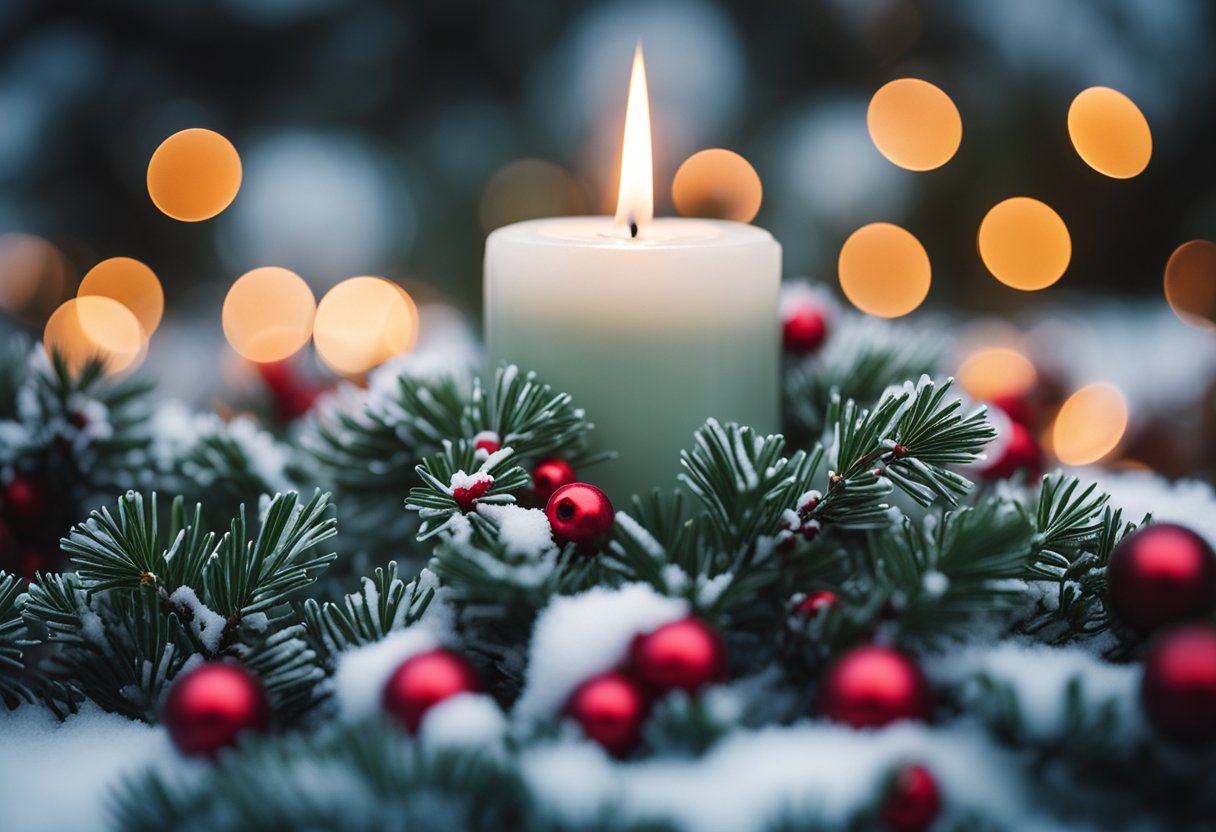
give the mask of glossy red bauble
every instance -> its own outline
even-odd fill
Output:
[[[1041,475],[1043,467],[1043,452],[1034,436],[1026,426],[1012,419],[1009,423],[1009,433],[1007,442],[1000,456],[980,473],[982,477],[989,480],[1006,479],[1021,471],[1026,471],[1027,479],[1033,481]]]
[[[571,695],[565,707],[565,713],[577,722],[586,736],[600,745],[611,754],[618,757],[626,756],[637,747],[648,708],[646,695],[636,682],[626,675],[615,671],[601,674],[584,681]]]
[[[1216,626],[1206,623],[1184,625],[1163,634],[1145,658],[1141,692],[1142,705],[1151,725],[1163,736],[1180,744],[1199,745],[1216,740]]]
[[[727,676],[727,660],[725,647],[719,634],[707,623],[695,617],[688,617],[663,625],[652,632],[636,636],[631,647],[629,668],[634,677],[645,687],[660,695],[676,689],[692,694],[706,685],[725,680]]]
[[[1110,553],[1107,568],[1107,579],[1110,607],[1116,618],[1141,633],[1148,633],[1164,625],[1207,616],[1216,608],[1216,553],[1204,539],[1189,529],[1169,523],[1147,525],[1123,539]]]
[[[554,540],[560,545],[572,543],[580,547],[590,547],[605,538],[612,529],[615,517],[613,506],[606,495],[597,487],[583,483],[571,483],[556,490],[550,497],[545,508],[545,513],[552,528]]]
[[[576,482],[576,474],[570,463],[557,457],[540,461],[535,465],[532,471],[532,486],[533,496],[542,504],[547,502],[557,489]]]
[[[173,683],[164,704],[162,718],[172,741],[181,753],[188,755],[214,756],[222,749],[233,745],[243,732],[264,732],[270,725],[270,707],[264,687],[257,677],[238,665],[220,662],[209,662],[180,675]]]
[[[794,605],[793,612],[807,620],[811,620],[837,603],[840,598],[834,593],[826,589],[809,593]]]
[[[814,306],[804,305],[786,313],[782,322],[783,347],[786,352],[797,354],[807,354],[818,350],[826,340],[827,332],[827,322],[822,311]]]
[[[881,819],[884,827],[892,832],[927,832],[941,810],[941,798],[937,783],[931,772],[922,765],[905,765],[896,772],[881,811]]]
[[[852,649],[836,660],[827,670],[820,683],[818,694],[818,711],[829,719],[858,728],[883,726],[899,720],[931,721],[933,717],[933,700],[930,686],[918,666],[906,655],[895,649],[874,645],[865,645]]]
[[[1035,409],[1028,400],[1028,395],[1007,394],[994,397],[989,401],[990,405],[1000,410],[1016,424],[1020,424],[1031,430],[1038,421],[1038,415]]]
[[[436,704],[458,694],[480,691],[481,687],[475,670],[463,656],[452,650],[440,648],[417,654],[404,661],[389,678],[383,690],[382,703],[385,710],[411,732],[416,732],[426,712]]]

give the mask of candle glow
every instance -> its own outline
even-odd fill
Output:
[[[637,45],[634,54],[626,112],[621,163],[621,172],[615,220],[616,226],[629,229],[631,237],[637,237],[643,225],[653,220],[653,158],[647,82],[641,44]]]

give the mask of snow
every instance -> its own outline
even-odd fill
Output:
[[[61,723],[46,709],[28,704],[14,711],[0,710],[0,803],[3,807],[3,828],[25,832],[59,832],[66,829],[89,830],[106,828],[106,809],[119,782],[149,766],[163,768],[182,764],[163,730],[120,716],[106,713],[86,702],[79,712]]]
[[[938,780],[947,807],[977,810],[1013,828],[1027,828],[1029,797],[1023,790],[1020,762],[969,726],[953,725],[935,729],[904,722],[880,731],[857,731],[838,725],[805,722],[789,727],[735,732],[699,759],[655,758],[619,766],[588,741],[568,741],[523,752],[521,770],[534,791],[570,823],[588,822],[609,809],[634,819],[666,819],[699,832],[741,832],[766,828],[781,812],[814,811],[827,823],[841,823],[858,807],[874,800],[893,767],[906,761],[925,764]]]
[[[211,610],[201,602],[194,590],[186,585],[175,590],[169,597],[169,601],[179,607],[185,607],[192,615],[189,624],[191,630],[208,652],[215,653],[219,648],[226,622],[223,616]]]
[[[423,624],[417,624],[406,629],[394,632],[377,642],[349,649],[338,655],[333,682],[333,687],[339,715],[342,720],[354,721],[379,714],[382,691],[392,673],[403,661],[416,654],[439,646],[439,640],[433,628]]]
[[[498,505],[481,503],[477,508],[478,513],[493,521],[499,528],[499,540],[510,554],[539,557],[554,548],[550,524],[543,510],[524,508],[517,505]]]
[[[1111,505],[1124,509],[1124,519],[1138,523],[1149,513],[1155,522],[1173,522],[1191,529],[1206,539],[1211,545],[1216,546],[1216,496],[1211,485],[1196,480],[1181,480],[1172,482],[1152,473],[1140,471],[1099,472],[1096,477],[1100,488],[1111,495]]]
[[[483,471],[477,471],[471,474],[465,472],[461,470],[452,474],[448,488],[450,494],[457,489],[470,490],[484,482],[486,489],[494,482],[493,477]]]
[[[525,719],[547,719],[557,712],[580,683],[591,676],[614,667],[625,657],[633,637],[687,615],[690,608],[686,600],[663,597],[646,584],[630,584],[617,589],[597,587],[580,594],[555,598],[539,615],[531,640],[525,686],[515,708],[515,714]]]
[[[1012,687],[1017,696],[1017,706],[1027,738],[1044,741],[1056,735],[1064,728],[1066,687],[1074,681],[1079,682],[1081,698],[1087,712],[1096,714],[1101,706],[1110,704],[1116,708],[1118,730],[1125,732],[1127,741],[1146,731],[1137,698],[1141,672],[1138,664],[1111,664],[1080,647],[1055,648],[1033,642],[1004,641],[994,644],[976,644],[957,651],[948,656],[925,661],[925,670],[936,682],[962,686],[965,697],[973,700],[983,695],[983,689],[972,681],[981,674]]]
[[[506,732],[506,720],[500,708],[493,698],[485,694],[466,693],[454,696],[435,705],[425,714],[419,728],[419,738],[424,744],[439,747],[452,747],[472,749],[498,749]]]

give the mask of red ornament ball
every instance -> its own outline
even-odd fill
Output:
[[[533,494],[539,502],[544,503],[561,487],[572,484],[576,482],[576,474],[570,463],[563,459],[556,458],[539,461],[532,470],[532,486]]]
[[[793,612],[807,620],[811,620],[837,603],[840,598],[834,593],[826,589],[809,593],[794,605]]]
[[[1014,422],[1027,428],[1031,428],[1038,422],[1038,415],[1035,407],[1031,404],[1027,395],[1011,394],[994,396],[989,403],[994,407],[1000,410]]]
[[[481,687],[475,670],[463,656],[453,650],[439,648],[417,654],[404,661],[389,678],[383,690],[382,703],[385,710],[411,732],[416,732],[426,712],[433,706],[457,694],[480,691]]]
[[[1019,471],[1026,471],[1029,479],[1034,480],[1043,472],[1043,452],[1034,436],[1026,426],[1016,421],[1010,420],[1008,441],[1001,455],[980,473],[982,477],[989,480],[1007,479]]]
[[[1107,579],[1110,607],[1116,617],[1140,633],[1148,633],[1164,625],[1207,616],[1216,608],[1216,553],[1204,539],[1189,529],[1169,523],[1159,523],[1146,526],[1123,539],[1110,553],[1107,568]]]
[[[1161,735],[1180,744],[1196,745],[1210,742],[1216,738],[1216,627],[1205,622],[1184,626],[1165,633],[1151,649],[1145,660],[1141,692],[1142,705],[1150,722]]]
[[[467,513],[473,509],[477,500],[485,496],[489,491],[493,483],[493,478],[487,474],[476,474],[471,477],[467,477],[462,485],[454,486],[452,490],[452,497],[462,513]]]
[[[727,660],[725,647],[719,634],[707,623],[695,617],[688,617],[663,625],[652,632],[635,637],[630,650],[630,672],[647,688],[661,695],[673,690],[682,690],[691,694],[706,685],[725,680],[727,676]]]
[[[821,681],[818,693],[818,711],[831,720],[858,728],[883,726],[899,720],[933,721],[933,701],[930,686],[918,666],[902,652],[885,646],[863,645],[847,652],[830,666]]]
[[[221,749],[232,746],[243,731],[264,732],[270,725],[270,707],[264,687],[257,677],[238,665],[220,662],[209,662],[184,673],[175,680],[164,703],[162,719],[175,746],[185,755],[214,757]]]
[[[45,521],[49,513],[49,504],[45,493],[41,487],[30,478],[17,475],[0,489],[0,509],[11,525],[24,529],[35,528]]]
[[[811,353],[819,349],[827,338],[827,322],[822,310],[810,305],[803,305],[784,314],[782,323],[783,347],[786,352],[803,355]]]
[[[615,514],[613,507],[607,496],[597,487],[583,483],[571,483],[556,490],[550,497],[544,510],[553,531],[554,538],[559,545],[573,543],[580,547],[589,547],[601,540],[609,533],[613,526]]]
[[[620,672],[612,671],[595,676],[582,683],[572,694],[566,704],[565,713],[579,724],[584,734],[617,758],[626,756],[637,747],[648,708],[647,697],[635,681]]]
[[[926,832],[930,827],[941,810],[941,798],[937,783],[931,772],[923,766],[914,764],[900,767],[895,774],[881,812],[881,819],[884,826],[892,832]]]

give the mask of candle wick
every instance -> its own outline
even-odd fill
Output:
[[[631,238],[636,238],[638,235],[638,224],[632,220],[630,223],[630,232]]]

